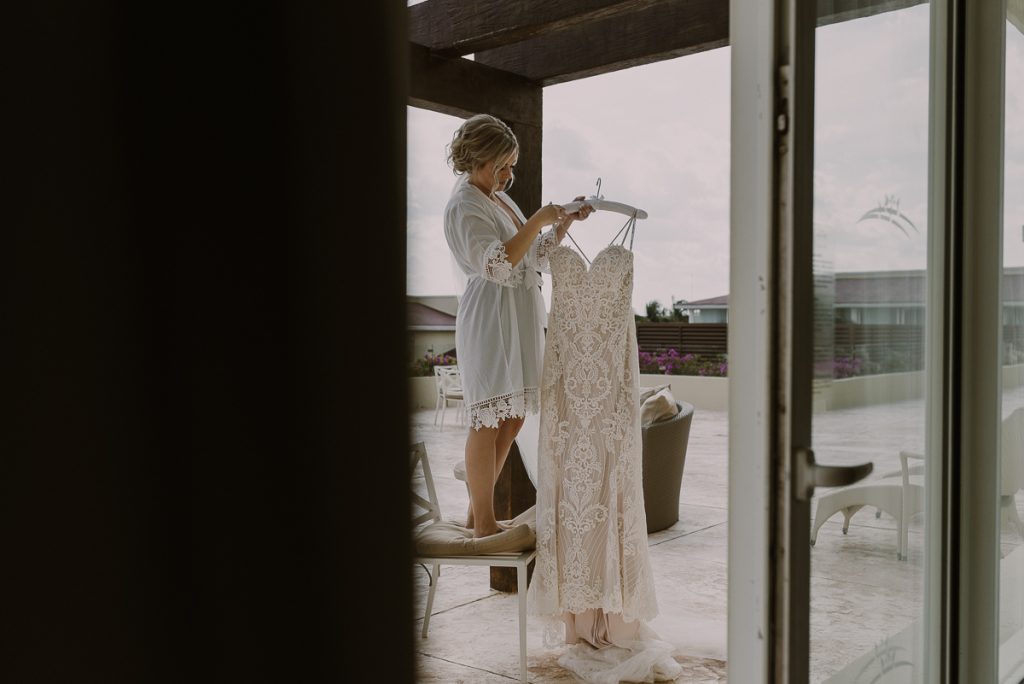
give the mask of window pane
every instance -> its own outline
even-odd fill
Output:
[[[875,468],[866,480],[847,488],[818,489],[812,502],[811,623],[811,682],[919,682],[924,575],[923,480],[925,429],[924,365],[927,263],[929,4],[882,12],[875,3],[866,2],[839,17],[821,17],[816,34],[814,219],[815,319],[815,386],[812,443],[819,463],[848,465],[871,461]]]

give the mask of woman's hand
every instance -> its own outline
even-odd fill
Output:
[[[577,211],[567,214],[567,217],[573,221],[581,221],[586,219],[594,210],[592,206],[588,204],[583,204]],[[580,202],[584,200],[585,196],[576,196],[573,201]]]
[[[536,211],[531,220],[538,219],[542,225],[556,224],[565,220],[567,214],[562,206],[553,204],[547,204]]]

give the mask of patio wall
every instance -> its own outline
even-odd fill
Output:
[[[872,375],[834,380],[815,393],[814,402],[815,410],[835,410],[882,404],[886,404],[921,398],[923,394],[923,371],[918,371]]]
[[[826,389],[815,397],[815,408],[819,410],[834,410],[898,402],[923,397],[923,371],[862,376],[832,381]],[[1003,366],[1003,390],[1012,389],[1024,385],[1024,365]]]
[[[864,376],[833,381],[815,397],[816,410],[834,410],[889,403],[921,398],[923,389],[923,372],[911,372]],[[646,387],[669,383],[674,397],[692,403],[697,409],[724,411],[728,410],[728,378],[717,377],[641,374],[640,385]],[[436,399],[433,376],[410,378],[411,408],[434,408]],[[1024,386],[1024,364],[1003,367],[1003,390]]]
[[[641,374],[639,384],[643,387],[659,386],[670,382],[672,395],[677,399],[690,403],[697,409],[724,411],[728,410],[728,377],[710,377],[681,375]]]

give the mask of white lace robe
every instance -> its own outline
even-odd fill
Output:
[[[513,267],[508,260],[503,243],[515,236],[517,229],[509,215],[463,177],[455,186],[445,210],[444,231],[447,242],[458,268],[467,279],[465,290],[460,298],[456,326],[456,350],[466,404],[473,429],[497,427],[500,420],[538,412],[538,392],[543,354],[546,315],[540,289],[542,279],[537,271],[548,269],[546,254],[549,248],[557,243],[553,231],[549,230],[537,238],[524,258]],[[525,224],[526,219],[514,201],[504,193],[498,192],[501,198]]]

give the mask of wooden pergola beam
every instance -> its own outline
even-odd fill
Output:
[[[515,2],[496,2],[492,0],[430,0],[408,7],[409,41],[425,46],[441,56],[460,56],[516,43],[582,24],[674,0],[519,0]]]
[[[462,118],[485,112],[497,117],[510,125],[519,142],[520,151],[515,182],[509,193],[529,216],[540,205],[543,114],[542,87],[519,76],[498,70],[467,59],[443,57],[432,53],[425,47],[410,43],[409,105]]]
[[[614,17],[597,19],[565,28],[539,39],[529,39],[499,48],[477,52],[475,58],[477,62],[510,72],[547,86],[725,46],[729,41],[729,0],[668,0],[617,13]],[[825,25],[918,5],[927,0],[876,0],[867,6],[856,0],[819,0],[819,25]]]
[[[433,111],[463,118],[479,113],[489,113],[507,122],[540,128],[542,123],[542,87],[520,76],[492,68],[464,58],[449,58],[434,54],[425,47],[410,43],[409,104]]]
[[[476,53],[476,61],[505,71],[516,73],[546,86],[681,56],[728,45],[729,0],[674,0],[655,4],[639,10],[570,27],[540,39],[531,39],[512,45]]]

